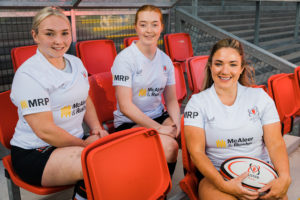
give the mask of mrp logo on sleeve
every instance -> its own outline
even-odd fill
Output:
[[[113,78],[114,81],[118,81],[127,82],[129,80],[129,76],[121,75],[114,75]]]
[[[195,117],[199,116],[199,113],[198,112],[186,111],[184,113],[184,118],[189,119],[190,118],[194,119]]]
[[[37,107],[42,106],[47,106],[47,105],[49,102],[49,98],[37,98],[39,99],[26,100],[22,100],[20,103],[22,109],[29,108]]]

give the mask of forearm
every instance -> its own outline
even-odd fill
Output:
[[[85,123],[87,124],[90,129],[91,130],[98,129],[98,128],[102,129],[102,126],[100,125],[94,105],[90,97],[88,97],[86,103],[86,112],[84,118]]]
[[[160,125],[160,124],[155,121],[142,112],[137,106],[130,102],[127,102],[124,106],[120,106],[121,112],[130,119],[134,122],[140,126],[144,127],[149,128],[159,129]]]
[[[53,146],[58,147],[76,146],[80,146],[85,147],[85,144],[83,140],[74,136],[67,132],[63,129],[59,127],[54,124],[47,124],[46,126],[45,124],[43,129],[35,130],[36,135],[41,139],[47,143]]]
[[[289,165],[288,155],[287,152],[285,144],[283,139],[282,139],[271,145],[268,149],[271,160],[280,178],[281,177],[290,178]]]
[[[181,131],[180,130],[180,111],[179,106],[177,100],[174,100],[172,101],[166,105],[167,109],[168,112],[170,117],[176,125],[177,129],[177,132]]]

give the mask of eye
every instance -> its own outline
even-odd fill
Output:
[[[45,33],[45,35],[50,36],[54,36],[54,33],[50,32],[46,32],[48,33]]]
[[[147,25],[145,24],[140,24],[140,27],[145,27]]]
[[[69,34],[69,32],[66,31],[61,34],[64,36],[70,35]]]
[[[215,62],[215,66],[222,66],[222,63],[218,63],[220,62],[216,63]]]
[[[235,67],[239,65],[233,63],[229,65],[232,67]]]

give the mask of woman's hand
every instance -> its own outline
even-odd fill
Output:
[[[84,140],[84,145],[85,147],[94,142],[100,138],[99,135],[92,135],[88,137]]]
[[[97,128],[93,128],[90,132],[90,135],[97,135],[102,138],[103,137],[108,135],[108,133],[105,129],[104,131],[101,127],[95,127]]]
[[[226,181],[226,188],[224,192],[234,195],[236,197],[241,200],[249,200],[256,199],[259,197],[259,193],[257,192],[251,191],[246,188],[242,186],[242,181],[248,176],[248,172],[244,172],[243,174],[238,177],[235,178],[228,181]]]
[[[277,199],[281,199],[286,196],[287,191],[291,182],[291,178],[288,176],[286,177],[280,177],[276,179],[275,179],[265,186],[259,190],[257,191],[261,193],[270,190],[266,194],[260,197],[260,199],[267,200]]]
[[[159,126],[159,128],[157,130],[159,134],[166,135],[173,138],[176,138],[177,132],[177,128],[175,124],[173,125],[166,126],[164,125]]]

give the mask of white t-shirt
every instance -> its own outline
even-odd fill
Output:
[[[32,149],[50,145],[38,138],[26,121],[23,116],[26,115],[36,113],[50,111],[52,112],[55,124],[78,138],[82,138],[83,134],[82,124],[86,109],[86,100],[88,96],[89,85],[87,72],[79,58],[65,53],[64,58],[69,62],[72,69],[70,73],[65,72],[56,68],[37,50],[36,54],[25,62],[17,71],[14,77],[11,92],[11,100],[18,108],[19,119],[15,131],[14,135],[11,141],[11,145],[17,146],[26,149]]]
[[[142,54],[134,42],[130,46],[119,53],[115,59],[113,66],[111,70],[113,75],[113,86],[124,86],[132,88],[132,101],[139,109],[152,119],[160,116],[164,108],[161,102],[161,96],[166,86],[175,84],[174,67],[172,62],[168,56],[158,48],[154,58],[150,60]],[[124,123],[132,123],[132,121],[120,112],[119,104],[117,105],[117,109],[114,113],[114,126],[117,127]]]
[[[220,100],[215,90],[214,85],[206,90],[192,96],[185,109],[184,116],[184,125],[188,125],[202,128],[205,130],[206,146],[206,154],[212,162],[215,167],[219,170],[220,166],[224,160],[234,156],[247,156],[257,158],[265,161],[270,162],[269,156],[263,140],[263,125],[274,123],[279,121],[279,117],[273,100],[260,88],[245,87],[239,84],[236,100],[232,106],[225,106]]]

